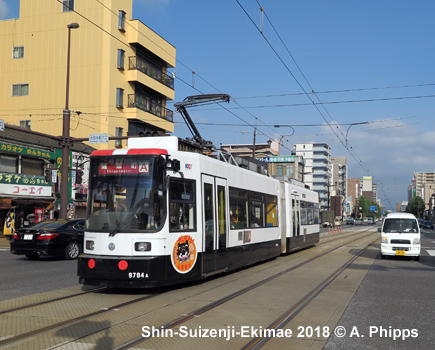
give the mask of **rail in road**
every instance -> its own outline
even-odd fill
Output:
[[[263,336],[265,331],[289,331],[296,320],[321,299],[333,285],[350,282],[349,290],[356,290],[354,278],[349,278],[349,271],[362,277],[370,266],[370,260],[377,252],[372,244],[378,237],[377,233],[365,231],[324,236],[316,247],[292,254],[236,272],[201,282],[172,288],[156,289],[148,293],[143,290],[127,291],[111,290],[76,293],[65,299],[51,298],[48,292],[43,304],[23,301],[21,308],[8,308],[8,302],[0,302],[0,347],[17,349],[118,348],[148,348],[163,349],[181,344],[197,347],[266,348],[277,342],[298,342],[303,341],[324,343],[328,338],[324,328],[319,337],[285,337],[281,338]],[[347,298],[340,297],[335,303],[329,300],[327,309],[336,304],[322,318],[317,310],[310,326],[333,327],[332,320],[338,321],[337,304],[342,307],[353,293],[346,290]],[[201,337],[203,331],[220,332],[220,336]],[[364,269],[351,269],[355,264],[364,265]]]

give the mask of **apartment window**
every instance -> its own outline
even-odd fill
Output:
[[[119,127],[116,127],[115,134],[115,136],[119,137],[123,136],[123,128]],[[122,148],[122,140],[115,140],[115,147],[120,148]]]
[[[116,107],[119,108],[123,108],[123,100],[124,90],[120,88],[117,88],[116,101]]]
[[[120,69],[124,69],[124,63],[125,51],[121,49],[118,49],[117,62],[117,67]]]
[[[13,84],[12,87],[12,96],[27,96],[29,93],[29,84]]]
[[[15,59],[19,58],[23,58],[24,56],[24,46],[18,46],[13,48],[13,58]]]
[[[62,12],[69,12],[74,11],[74,0],[63,0],[62,3]]]
[[[119,14],[118,29],[122,31],[125,31],[125,17],[126,13],[124,12],[125,11],[119,10]]]
[[[31,128],[31,120],[20,120],[20,127],[30,130]]]

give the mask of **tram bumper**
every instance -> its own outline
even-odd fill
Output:
[[[78,268],[77,273],[79,277],[79,283],[87,285],[99,286],[111,288],[153,288],[164,284],[165,269],[165,257],[133,257],[111,256],[98,256],[82,254],[78,259]]]

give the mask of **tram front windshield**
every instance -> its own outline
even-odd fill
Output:
[[[115,234],[125,232],[154,232],[160,229],[164,220],[164,174],[165,160],[159,156],[152,156],[130,157],[91,158],[90,175],[90,181],[88,193],[88,207],[86,225],[88,231],[108,232]]]

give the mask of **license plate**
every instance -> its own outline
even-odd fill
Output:
[[[399,250],[397,251],[396,251],[395,255],[405,256],[405,251]]]
[[[33,239],[33,235],[29,234],[25,234],[24,237],[25,240],[32,240]]]

